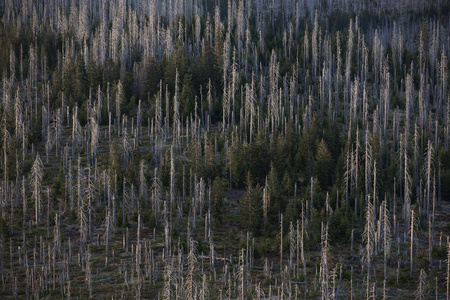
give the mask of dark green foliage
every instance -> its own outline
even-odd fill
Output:
[[[267,138],[263,132],[259,132],[256,139],[255,143],[244,145],[237,141],[230,149],[230,167],[234,183],[236,187],[243,187],[244,177],[247,171],[251,172],[252,178],[256,179],[258,183],[264,183],[265,177],[268,173],[270,165],[268,160],[269,154],[268,143]]]
[[[331,11],[329,18],[329,23],[328,25],[331,31],[332,32],[339,31],[343,31],[347,29],[348,27],[349,20],[353,18],[354,16],[349,12],[347,12],[337,9]]]
[[[312,191],[313,195],[311,195],[311,181],[309,180],[303,195],[304,201],[309,201],[309,205],[313,206],[310,208],[323,209],[324,209],[325,197],[324,193],[322,189],[319,181],[317,177],[313,179],[313,187]],[[311,196],[313,196],[313,202],[311,205]]]
[[[259,184],[253,185],[250,172],[247,172],[246,187],[246,191],[244,195],[240,199],[240,204],[239,204],[241,220],[241,224],[248,230],[253,232],[257,232],[261,224],[262,217],[260,188]]]
[[[442,165],[441,174],[440,181],[441,179],[441,196],[443,200],[448,201],[450,198],[450,150],[446,150],[441,152],[441,161]]]
[[[351,218],[352,214],[346,214],[345,209],[340,209],[332,215],[329,225],[329,234],[331,242],[335,244],[347,244],[350,239],[352,225]]]
[[[271,202],[271,207],[269,207],[270,215],[272,216],[276,216],[280,211],[284,211],[285,204],[283,200],[282,193],[282,186],[278,175],[273,163],[271,163],[270,168],[270,170],[267,176],[267,183],[269,187],[269,191]]]
[[[300,170],[303,170],[304,175],[308,178],[313,174],[314,164],[314,154],[316,150],[317,140],[319,135],[318,133],[318,129],[314,121],[313,124],[305,129],[304,133],[301,135],[299,143],[299,150],[296,157],[296,164]]]
[[[226,196],[226,192],[228,188],[228,183],[226,179],[217,177],[218,178],[215,178],[212,184],[211,193],[212,201],[211,210],[213,218],[213,220],[216,220],[219,224],[222,222],[224,211],[223,212],[224,206],[224,197]]]
[[[292,182],[291,178],[288,173],[287,171],[286,171],[283,176],[282,180],[283,192],[286,195],[291,195],[293,194],[294,186]]]
[[[311,220],[309,221],[308,232],[308,237],[305,241],[305,245],[306,249],[309,249],[316,250],[320,249],[321,231],[321,223],[325,221],[324,212],[319,212],[318,210],[314,209],[311,212]]]
[[[433,246],[432,251],[432,257],[435,259],[439,259],[444,260],[446,258],[447,252],[446,248],[444,247]]]
[[[3,241],[7,241],[9,239],[10,235],[10,231],[8,227],[8,224],[3,217],[0,217],[0,233],[3,239]]]
[[[124,114],[129,115],[127,114],[135,113],[135,109],[137,106],[138,99],[136,97],[133,90],[133,83],[134,79],[133,74],[132,72],[126,72],[122,79],[121,77],[123,88],[123,100],[122,98],[120,109],[121,109],[121,113]]]
[[[192,113],[194,115],[199,113],[199,107],[197,112],[195,112],[195,104],[196,100],[199,106],[200,102],[196,99],[194,90],[193,85],[192,75],[188,74],[186,74],[183,79],[182,81],[183,83],[181,91],[180,100],[180,106],[182,114],[184,117],[188,116]]]
[[[157,61],[154,57],[150,57],[147,63],[146,77],[145,88],[146,94],[154,95],[158,93],[159,93],[161,80],[163,79],[163,76],[164,72],[162,64],[158,62]]]
[[[164,82],[169,86],[169,90],[173,96],[175,89],[175,77],[177,70],[181,80],[187,74],[189,65],[188,64],[188,59],[185,55],[181,45],[177,45],[176,48],[171,57],[166,60],[161,62],[164,67]],[[182,87],[179,86],[180,92]],[[183,84],[183,82],[180,83]]]
[[[72,106],[76,105],[80,107],[83,102],[88,96],[88,86],[87,75],[84,63],[80,57],[72,64],[66,66],[66,70],[62,76],[63,84],[62,88],[65,94],[68,99],[68,104]]]
[[[320,184],[321,184],[322,189],[326,189],[330,185],[331,181],[331,177],[334,171],[332,158],[330,152],[327,147],[324,140],[322,139],[317,147],[316,159],[315,160],[314,169]]]
[[[220,76],[219,59],[214,52],[212,48],[208,44],[202,49],[202,53],[196,57],[193,63],[192,70],[192,75],[194,87],[194,90],[199,91],[201,86],[202,88],[204,96],[207,89],[207,84],[209,80],[211,80],[212,88],[217,91],[220,88],[221,80]]]

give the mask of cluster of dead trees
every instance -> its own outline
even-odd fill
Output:
[[[0,70],[2,78],[0,85],[0,295],[5,298],[78,297],[193,299],[259,299],[336,298],[449,297],[450,275],[449,209],[450,179],[449,15],[447,1],[411,2],[407,14],[402,3],[359,1],[180,0],[46,1],[7,0],[0,3]]]

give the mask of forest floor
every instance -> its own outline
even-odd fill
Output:
[[[230,270],[239,264],[238,258],[242,249],[246,249],[250,243],[252,262],[249,267],[249,283],[262,282],[262,288],[267,295],[272,286],[276,286],[282,276],[280,265],[279,235],[273,233],[268,236],[248,236],[246,230],[240,225],[239,202],[244,190],[230,190],[224,202],[223,222],[219,225],[213,223],[213,237],[215,248],[214,272],[205,272],[211,280],[226,271],[225,265]],[[389,299],[412,299],[417,288],[419,269],[424,269],[428,278],[435,278],[436,286],[427,287],[428,295],[438,298],[444,298],[446,262],[446,238],[450,233],[450,202],[442,201],[436,205],[435,225],[433,229],[433,242],[432,261],[429,260],[428,237],[427,230],[421,230],[414,243],[414,267],[412,275],[410,268],[410,245],[408,235],[404,240],[392,241],[391,254],[388,260],[387,285],[386,291]],[[138,278],[134,267],[137,237],[137,216],[131,216],[126,226],[115,228],[111,240],[107,266],[106,259],[104,211],[96,211],[89,243],[92,288],[95,298],[104,298],[113,294],[117,298],[130,298],[134,291]],[[19,231],[22,213],[19,209],[12,218],[17,220],[9,230],[10,237],[5,243],[4,256],[2,266],[2,279],[0,283],[0,299],[8,299],[17,282],[8,282],[3,278],[15,278],[20,282],[31,281],[25,275],[26,268],[34,268],[39,272],[51,252],[50,245],[53,241],[54,222],[50,219],[49,228],[42,226],[36,228],[30,224],[29,229],[23,233]],[[47,299],[58,298],[68,288],[76,299],[88,294],[85,267],[81,262],[79,248],[79,228],[76,214],[65,209],[61,217],[62,244],[71,244],[66,248],[69,253],[58,253],[53,268],[64,268],[64,261],[71,256],[71,263],[66,271],[70,279],[70,288],[57,285],[58,278],[47,278],[49,282],[41,282],[42,286],[54,284],[54,293],[40,293],[38,298]],[[358,294],[354,291],[366,291],[366,272],[361,266],[361,232],[355,232],[354,249],[351,249],[351,240],[335,245],[332,240],[328,258],[330,271],[334,268],[336,291],[339,298],[364,298],[366,294]],[[164,261],[166,253],[163,228],[154,229],[150,224],[143,222],[141,226],[140,239],[145,260],[151,260],[151,266],[143,272],[150,275],[145,277],[141,296],[145,299],[159,298],[164,282]],[[319,268],[321,255],[320,244],[306,249],[306,271],[300,263],[292,268],[291,283],[297,286],[296,291],[299,298],[316,299],[320,297]],[[187,250],[187,227],[196,241],[198,270],[210,270],[209,247],[205,240],[204,220],[198,220],[194,229],[192,224],[187,224],[187,217],[176,221],[178,230],[172,236],[172,247],[174,251],[180,247]],[[375,287],[377,298],[382,295],[384,276],[384,257],[381,251],[373,254],[371,266],[371,291]],[[110,149],[105,133],[99,147],[99,162],[107,163],[107,156]],[[56,172],[61,162],[51,154],[48,159],[42,157],[47,171]],[[283,267],[289,265],[289,248],[287,232],[284,232]],[[20,289],[17,298],[25,298],[31,291]],[[55,179],[55,174],[47,174],[46,180],[51,181]],[[364,228],[360,220],[353,228]],[[57,199],[54,204],[62,206],[64,201]],[[219,290],[225,293],[225,286],[218,286]],[[149,143],[144,137],[143,143]]]

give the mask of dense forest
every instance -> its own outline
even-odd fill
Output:
[[[450,48],[450,1],[444,0],[80,0],[0,0],[0,297],[4,299],[331,299],[450,299],[450,84],[448,75]]]

